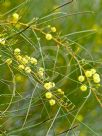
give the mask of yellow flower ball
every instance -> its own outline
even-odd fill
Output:
[[[52,106],[56,104],[56,101],[54,99],[50,99],[52,100],[49,100],[49,104]]]
[[[80,88],[81,91],[86,91],[87,90],[87,86],[85,85],[81,85]]]
[[[19,65],[18,68],[20,70],[24,70],[25,66],[24,68],[24,65]]]
[[[46,34],[46,38],[47,40],[51,40],[52,39],[52,35],[50,34]]]
[[[78,78],[79,81],[82,82],[86,79],[85,78],[83,75],[80,75]]]
[[[51,82],[46,83],[44,84],[44,88],[48,90],[54,87],[55,87],[55,83]]]
[[[15,58],[20,62],[22,62],[22,56],[20,55],[16,55]]]
[[[63,89],[57,89],[57,92],[61,94],[62,95],[64,95],[64,91],[61,90]]]
[[[38,73],[39,77],[43,78],[44,74],[44,72],[40,71],[38,71]]]
[[[101,76],[100,75],[96,73],[93,75],[93,78],[97,78]]]
[[[100,81],[100,75],[96,73],[93,75],[93,79],[94,83],[99,83]]]
[[[89,71],[89,70],[85,72],[85,76],[87,77],[91,77],[92,75],[92,71]]]
[[[100,83],[100,78],[95,78],[93,79],[94,83]]]
[[[29,62],[30,61],[30,57],[27,55],[25,55],[25,60],[26,58]]]
[[[55,83],[54,82],[51,82],[49,83],[53,86],[51,87],[55,87]]]
[[[44,74],[44,68],[40,67],[38,70],[38,73],[39,77],[43,78]]]
[[[0,44],[5,45],[5,39],[1,38],[0,39]]]
[[[96,70],[95,69],[91,69],[92,74],[95,74],[96,72]]]
[[[22,58],[22,64],[26,65],[27,63],[28,65],[28,59],[24,58]]]
[[[54,32],[56,32],[56,27],[51,27],[51,31]]]
[[[14,55],[20,55],[21,50],[18,48],[17,47],[14,51]]]
[[[11,65],[12,63],[12,59],[10,58],[5,61],[7,64],[7,65]]]
[[[37,59],[32,57],[30,59],[31,64],[37,65]]]
[[[28,75],[29,73],[30,75],[31,71],[30,67],[25,67],[25,71]]]
[[[12,15],[13,23],[17,23],[19,19],[19,14],[15,13]]]
[[[45,95],[46,98],[48,99],[52,98],[52,93],[51,92],[47,92]]]
[[[44,72],[44,68],[40,67],[39,70],[40,71]]]

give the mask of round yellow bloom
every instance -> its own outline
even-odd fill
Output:
[[[31,64],[37,65],[37,59],[32,57],[30,59]]]
[[[57,92],[63,95],[64,95],[64,91],[61,90],[63,89],[57,89]]]
[[[52,106],[55,105],[56,101],[54,99],[50,99],[52,100],[49,100],[49,104]]]
[[[56,32],[56,27],[51,27],[51,31],[54,32]]]
[[[39,70],[40,71],[44,72],[44,68],[40,67]]]
[[[82,82],[86,79],[85,78],[83,75],[80,75],[78,78],[79,81]]]
[[[24,65],[19,65],[18,68],[20,70],[24,70],[25,66],[24,68]]]
[[[47,40],[51,40],[52,39],[52,35],[50,34],[46,34],[46,38]]]
[[[94,83],[99,83],[100,82],[100,78],[98,78],[94,79],[96,78],[93,79]]]
[[[17,47],[14,51],[14,55],[20,55],[21,50],[18,48]]]
[[[52,87],[55,87],[55,83],[53,81],[52,83],[50,82],[52,85]]]
[[[30,58],[28,55],[27,55],[25,55],[25,60],[26,58],[29,62]]]
[[[18,61],[21,62],[22,62],[22,56],[21,55],[17,55],[15,56]]]
[[[22,58],[22,62],[24,65],[28,64],[28,59],[24,58]]]
[[[100,75],[96,73],[93,75],[93,78],[97,78],[101,76]]]
[[[93,75],[93,79],[94,83],[99,83],[100,81],[100,75],[96,73]]]
[[[28,75],[29,73],[30,75],[31,71],[30,67],[25,67],[25,71]]]
[[[12,64],[12,59],[10,58],[5,61],[8,65],[10,65]]]
[[[0,44],[5,45],[5,39],[1,38],[0,39]]]
[[[82,91],[86,91],[87,90],[87,86],[85,85],[81,85],[80,90]]]
[[[46,98],[49,99],[52,97],[52,93],[51,92],[47,92],[45,95]]]
[[[43,78],[44,74],[44,68],[40,67],[38,71],[38,73],[39,77]]]
[[[44,88],[48,90],[56,86],[55,85],[53,82],[49,82],[44,84]]]
[[[13,23],[17,23],[19,19],[19,14],[15,13],[12,15]]]
[[[96,70],[95,69],[91,69],[92,74],[95,74],[96,72]]]
[[[38,71],[38,73],[39,77],[43,78],[44,74],[44,72],[40,71]]]
[[[92,71],[86,71],[85,74],[86,77],[91,77],[92,75]]]

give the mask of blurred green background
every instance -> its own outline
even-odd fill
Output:
[[[41,87],[37,87],[33,100],[31,104],[30,111],[24,130],[23,131],[22,124],[26,115],[29,104],[30,99],[33,90],[36,83],[32,83],[33,79],[29,78],[25,75],[20,73],[16,70],[14,70],[16,77],[16,88],[18,93],[14,99],[12,104],[8,111],[2,116],[2,111],[6,108],[9,103],[11,96],[11,91],[13,87],[12,83],[10,82],[12,79],[9,69],[4,65],[0,65],[0,130],[1,136],[5,135],[10,136],[47,136],[46,133],[51,125],[52,121],[55,116],[58,109],[58,106],[51,108],[48,104],[43,97],[43,93]],[[79,47],[79,51],[77,54],[78,58],[88,64],[87,68],[95,67],[101,76],[102,50],[102,0],[89,0],[91,1],[83,0],[75,0],[70,4],[65,6],[55,11],[53,16],[48,16],[48,17],[37,22],[42,24],[38,27],[43,28],[49,25],[57,27],[58,35],[64,37],[68,34],[67,38],[70,43],[74,42],[74,46],[72,48],[76,51]],[[72,112],[71,111],[72,116],[65,111],[61,111],[59,115],[60,117],[54,123],[48,135],[49,136],[56,136],[57,134],[66,130],[70,127],[73,119],[73,115],[75,117],[77,110],[81,108],[81,106],[85,100],[87,93],[83,94],[79,89],[79,85],[75,82],[72,81],[74,80],[76,81],[79,73],[79,69],[74,72],[73,71],[79,67],[73,60],[73,65],[64,68],[60,66],[67,66],[67,61],[68,63],[70,57],[66,57],[67,52],[62,47],[59,54],[59,58],[56,71],[66,76],[69,75],[69,77],[61,81],[62,77],[56,74],[54,80],[58,87],[62,87],[69,99],[76,105],[76,109]],[[22,0],[0,0],[0,33],[5,32],[9,35],[13,33],[13,29],[19,32],[19,30],[4,23],[10,18],[13,13],[17,12],[20,16],[20,21],[24,23],[28,23],[34,18],[41,18],[50,14],[48,13],[58,6],[67,2],[69,0],[30,0],[26,1]],[[67,131],[60,136],[95,136],[93,135],[102,136],[102,111],[100,106],[93,94],[88,98],[88,100],[84,106],[81,110],[77,118],[80,122],[76,121],[73,125],[78,125],[73,131],[71,130],[67,135]],[[42,66],[42,63],[40,51],[37,41],[33,33],[29,29],[22,34],[25,34],[25,38],[20,36],[12,37],[8,43],[10,44],[17,40],[17,43],[12,46],[11,49],[20,48],[24,54],[34,55],[39,61],[39,66]],[[41,39],[41,45],[43,53],[45,56],[45,62],[47,74],[49,75],[49,79],[53,80],[51,70],[54,62],[56,58],[57,48],[52,47],[56,45],[52,41],[51,43],[47,42],[42,35],[38,33],[38,35]],[[6,58],[8,50],[0,47],[0,54]],[[99,89],[99,96],[102,101],[101,94],[101,86]],[[59,16],[64,16],[64,12],[70,15],[62,18]],[[52,120],[46,122],[42,122],[47,119],[52,117]],[[43,24],[43,22],[48,20],[51,19],[51,21],[47,22]],[[53,20],[55,17],[60,17],[57,19]],[[58,15],[57,12],[62,12]],[[34,46],[29,46],[32,44]],[[71,76],[69,74],[72,72]],[[36,50],[33,48],[36,47]],[[0,63],[2,63],[1,59]]]

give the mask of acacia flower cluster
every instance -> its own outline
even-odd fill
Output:
[[[38,74],[40,78],[43,78],[44,76],[44,68],[40,67],[38,70]]]
[[[44,84],[44,88],[47,90],[49,90],[54,87],[55,87],[55,83],[53,82],[48,82]]]
[[[11,58],[7,58],[9,59],[5,59],[7,60],[5,61],[7,65],[11,65],[12,63],[12,59]]]
[[[17,13],[13,13],[12,16],[12,23],[17,23],[19,19],[19,14]]]
[[[5,39],[4,38],[0,38],[0,43],[1,45],[5,45]]]
[[[18,48],[17,47],[14,51],[14,55],[19,65],[18,64],[18,68],[19,70],[23,70],[28,74],[30,74],[32,70],[31,69],[30,65],[37,65],[37,59],[33,57],[29,57],[28,55],[23,56],[22,54],[21,56],[21,50]]]
[[[48,40],[52,40],[53,37],[51,33],[47,33],[45,37],[47,41]],[[53,34],[54,33],[57,31],[56,28],[57,27],[52,27],[49,25],[50,30]]]
[[[55,88],[55,83],[53,82],[48,82],[44,84],[44,88],[49,91],[45,93],[45,96],[48,100],[49,98],[49,103],[51,106],[55,105],[56,102],[55,99],[52,99],[53,95],[49,90],[53,88],[54,86]]]
[[[52,106],[56,104],[56,99],[57,99],[55,95],[56,94],[52,93],[50,89],[53,89],[51,88],[55,87],[55,83],[51,82],[46,83],[44,84],[44,88],[48,90],[47,91],[45,94],[46,99],[48,99],[50,105]],[[56,95],[62,95],[63,97],[64,93],[62,90],[63,89],[58,88],[60,89],[58,89],[54,92],[58,93]]]
[[[86,81],[86,79],[90,80],[90,81],[94,83],[92,84],[99,84],[100,82],[100,76],[96,71],[96,69],[89,69],[91,70],[86,70],[84,73],[84,75],[80,75],[78,78],[78,82],[79,80],[82,85],[80,87],[81,92],[82,91],[86,91],[87,89],[87,85],[82,82]]]

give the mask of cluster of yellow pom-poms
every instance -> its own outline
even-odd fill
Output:
[[[53,37],[51,33],[47,33],[45,37],[47,41],[48,40],[52,40],[53,38]],[[56,28],[57,27],[51,27],[49,24],[48,28],[49,27],[51,32],[55,33],[57,31]]]
[[[21,54],[21,50],[18,48],[14,49],[14,50],[13,54],[16,60],[18,66],[18,70],[23,71],[28,74],[30,74],[32,71],[31,67],[36,66],[38,64],[38,60],[36,58],[28,56],[29,55],[23,55]],[[40,67],[36,69],[38,70],[37,71],[36,74],[41,78],[45,77],[44,76],[44,68]],[[11,65],[13,61],[12,60],[14,59],[11,58],[9,58],[5,60],[5,62],[7,65]]]
[[[56,97],[55,96],[51,91],[52,88],[55,87],[55,83],[52,82],[48,82],[44,84],[44,87],[47,91],[45,94],[46,99],[48,99],[50,105],[52,106],[56,104],[56,99],[55,101]],[[63,90],[59,88],[60,89],[58,89],[55,91],[61,95],[64,95],[64,91],[61,91]]]
[[[13,13],[12,16],[12,23],[17,23],[19,19],[20,18],[18,13]]]
[[[54,86],[55,88],[55,83],[51,82],[48,82],[44,84],[44,88],[49,91],[47,92],[46,92],[45,96],[48,100],[49,98],[49,103],[51,106],[55,105],[56,102],[55,99],[51,98],[53,97],[53,95],[49,90],[53,88]]]
[[[29,65],[30,64],[37,65],[37,59],[33,57],[29,57],[28,55],[23,56],[22,54],[21,56],[21,50],[18,48],[17,47],[14,51],[14,55],[19,64],[18,67],[19,70],[23,70],[27,73],[30,74],[32,70],[31,69]]]
[[[78,82],[79,81],[82,83],[86,80],[84,79],[89,79],[93,81],[93,83],[98,84],[100,83],[100,76],[96,71],[96,69],[89,69],[91,70],[86,70],[84,73],[84,75],[80,75],[78,78]],[[86,91],[87,89],[87,85],[85,84],[83,84],[80,86],[80,90],[82,91]]]

